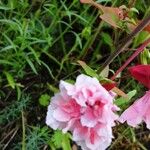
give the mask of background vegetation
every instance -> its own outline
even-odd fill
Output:
[[[116,48],[121,41],[129,33],[125,30],[114,29],[109,25],[100,20],[99,16],[99,12],[96,8],[81,4],[78,0],[71,0],[73,1],[63,0],[1,0],[0,3],[0,136],[0,149],[5,150],[33,150],[60,149],[69,150],[74,144],[70,139],[70,134],[63,135],[60,131],[53,131],[45,125],[45,119],[48,105],[51,97],[57,90],[60,79],[75,79],[76,75],[83,72],[82,67],[78,65],[77,60],[84,60],[92,69],[98,69],[104,61]],[[145,124],[135,130],[125,125],[121,126],[118,125],[114,130],[115,139],[109,149],[115,150],[120,149],[138,150],[141,149],[146,150],[150,149],[150,136],[149,131],[145,129]],[[134,6],[140,13],[134,13],[133,19],[142,19],[146,14],[150,14],[150,2],[147,0],[136,0]],[[120,88],[127,92],[136,89],[140,96],[141,95],[143,87],[141,87],[133,80],[125,77],[118,80],[118,82],[122,81]],[[116,58],[110,66],[112,72],[116,71],[131,54],[133,52],[128,49]],[[99,0],[103,5],[112,6],[117,6],[126,5],[127,7],[131,4],[132,0]],[[140,40],[137,36],[132,45],[133,51],[138,45]],[[124,74],[121,76],[125,76],[128,74]],[[134,61],[136,63],[138,59]]]

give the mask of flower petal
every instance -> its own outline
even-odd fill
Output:
[[[125,110],[121,116],[120,115],[119,121],[123,123],[123,122],[127,121],[128,124],[134,127],[135,127],[144,120],[145,122],[149,123],[149,116],[148,118],[149,114],[150,98],[150,91],[148,91],[143,97],[138,100],[135,101],[129,108]],[[148,126],[149,128],[149,125]]]
[[[96,125],[97,121],[97,119],[95,115],[94,114],[93,110],[92,109],[88,107],[85,111],[83,115],[81,117],[81,122],[82,126],[90,127],[94,127]]]
[[[132,76],[141,83],[145,86],[150,89],[150,65],[139,65],[131,67],[130,66],[129,70]]]
[[[59,108],[58,107],[55,111],[54,109],[53,116],[56,120],[61,122],[65,122],[70,120],[70,115],[67,113],[63,111]]]
[[[67,97],[71,97],[69,96],[73,95],[74,91],[75,93],[74,85],[71,84],[61,80],[59,86],[59,88],[61,92],[61,94],[64,98],[64,100],[68,100],[69,98]]]
[[[73,132],[73,140],[75,141],[79,141],[86,140],[84,139],[88,136],[87,135],[88,128],[81,126],[80,127],[76,127]]]

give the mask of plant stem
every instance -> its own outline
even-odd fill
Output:
[[[25,143],[25,123],[24,116],[24,112],[22,110],[22,150],[26,150]]]
[[[97,71],[98,74],[108,65],[123,51],[124,51],[124,50],[128,45],[129,47],[129,45],[134,37],[146,27],[150,22],[150,14],[147,18],[143,19],[143,20],[131,33],[127,36],[128,37],[124,39],[121,45],[121,47],[120,45],[118,49],[117,47],[117,50],[108,57],[108,58],[104,63]]]
[[[132,56],[128,58],[128,59],[124,64],[124,65],[120,67],[117,71],[111,78],[111,80],[114,80],[119,73],[123,71],[123,69],[125,69],[130,62],[143,51],[146,46],[150,43],[150,38],[147,40],[138,48],[137,49],[132,55]]]

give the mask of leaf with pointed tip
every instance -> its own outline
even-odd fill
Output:
[[[9,86],[13,89],[15,89],[15,85],[16,85],[15,81],[12,75],[8,72],[4,72],[4,73],[6,76]]]
[[[104,70],[100,73],[100,77],[101,76],[105,78],[108,78],[109,72],[109,65],[104,68]]]
[[[132,90],[134,91],[129,91],[131,92],[127,93],[128,99],[123,97],[121,97],[115,100],[115,104],[120,107],[123,107],[125,104],[125,107],[128,103],[129,105],[129,103],[132,98],[133,97],[134,97],[137,92],[136,90]]]
[[[95,72],[97,71],[95,71],[86,64],[85,62],[81,61],[77,61],[82,67],[86,73],[86,74],[90,76],[95,77],[98,79],[99,77],[97,73]]]
[[[113,7],[106,7],[100,4],[99,4],[92,0],[80,0],[81,3],[84,3],[89,4],[99,9],[102,13],[102,15],[100,15],[100,18],[115,28],[120,28],[118,24],[118,21],[123,19],[124,17],[124,13],[122,9],[123,8]]]

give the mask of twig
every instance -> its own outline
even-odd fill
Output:
[[[78,150],[77,145],[74,144],[72,147],[72,150]]]
[[[48,145],[45,145],[43,149],[43,150],[47,150],[48,149]]]
[[[11,141],[12,141],[16,134],[18,130],[18,127],[14,132],[10,139],[9,140],[5,145],[2,150],[5,150]]]
[[[150,16],[146,17],[148,18],[143,19],[143,20],[131,33],[127,36],[128,37],[124,39],[122,45],[121,43],[121,47],[120,45],[115,52],[111,54],[101,67],[97,70],[97,73],[99,73],[108,65],[123,51],[127,48],[127,45],[128,47],[134,37],[146,27],[150,22]]]
[[[17,129],[15,128],[11,130],[0,142],[1,143],[3,143],[13,132]]]
[[[139,55],[139,53],[141,53],[144,49],[150,42],[150,38],[144,42],[132,55],[124,64],[125,65],[121,66],[111,78],[111,80],[114,80],[119,73],[123,71],[123,69],[127,67],[127,66],[135,57]]]

